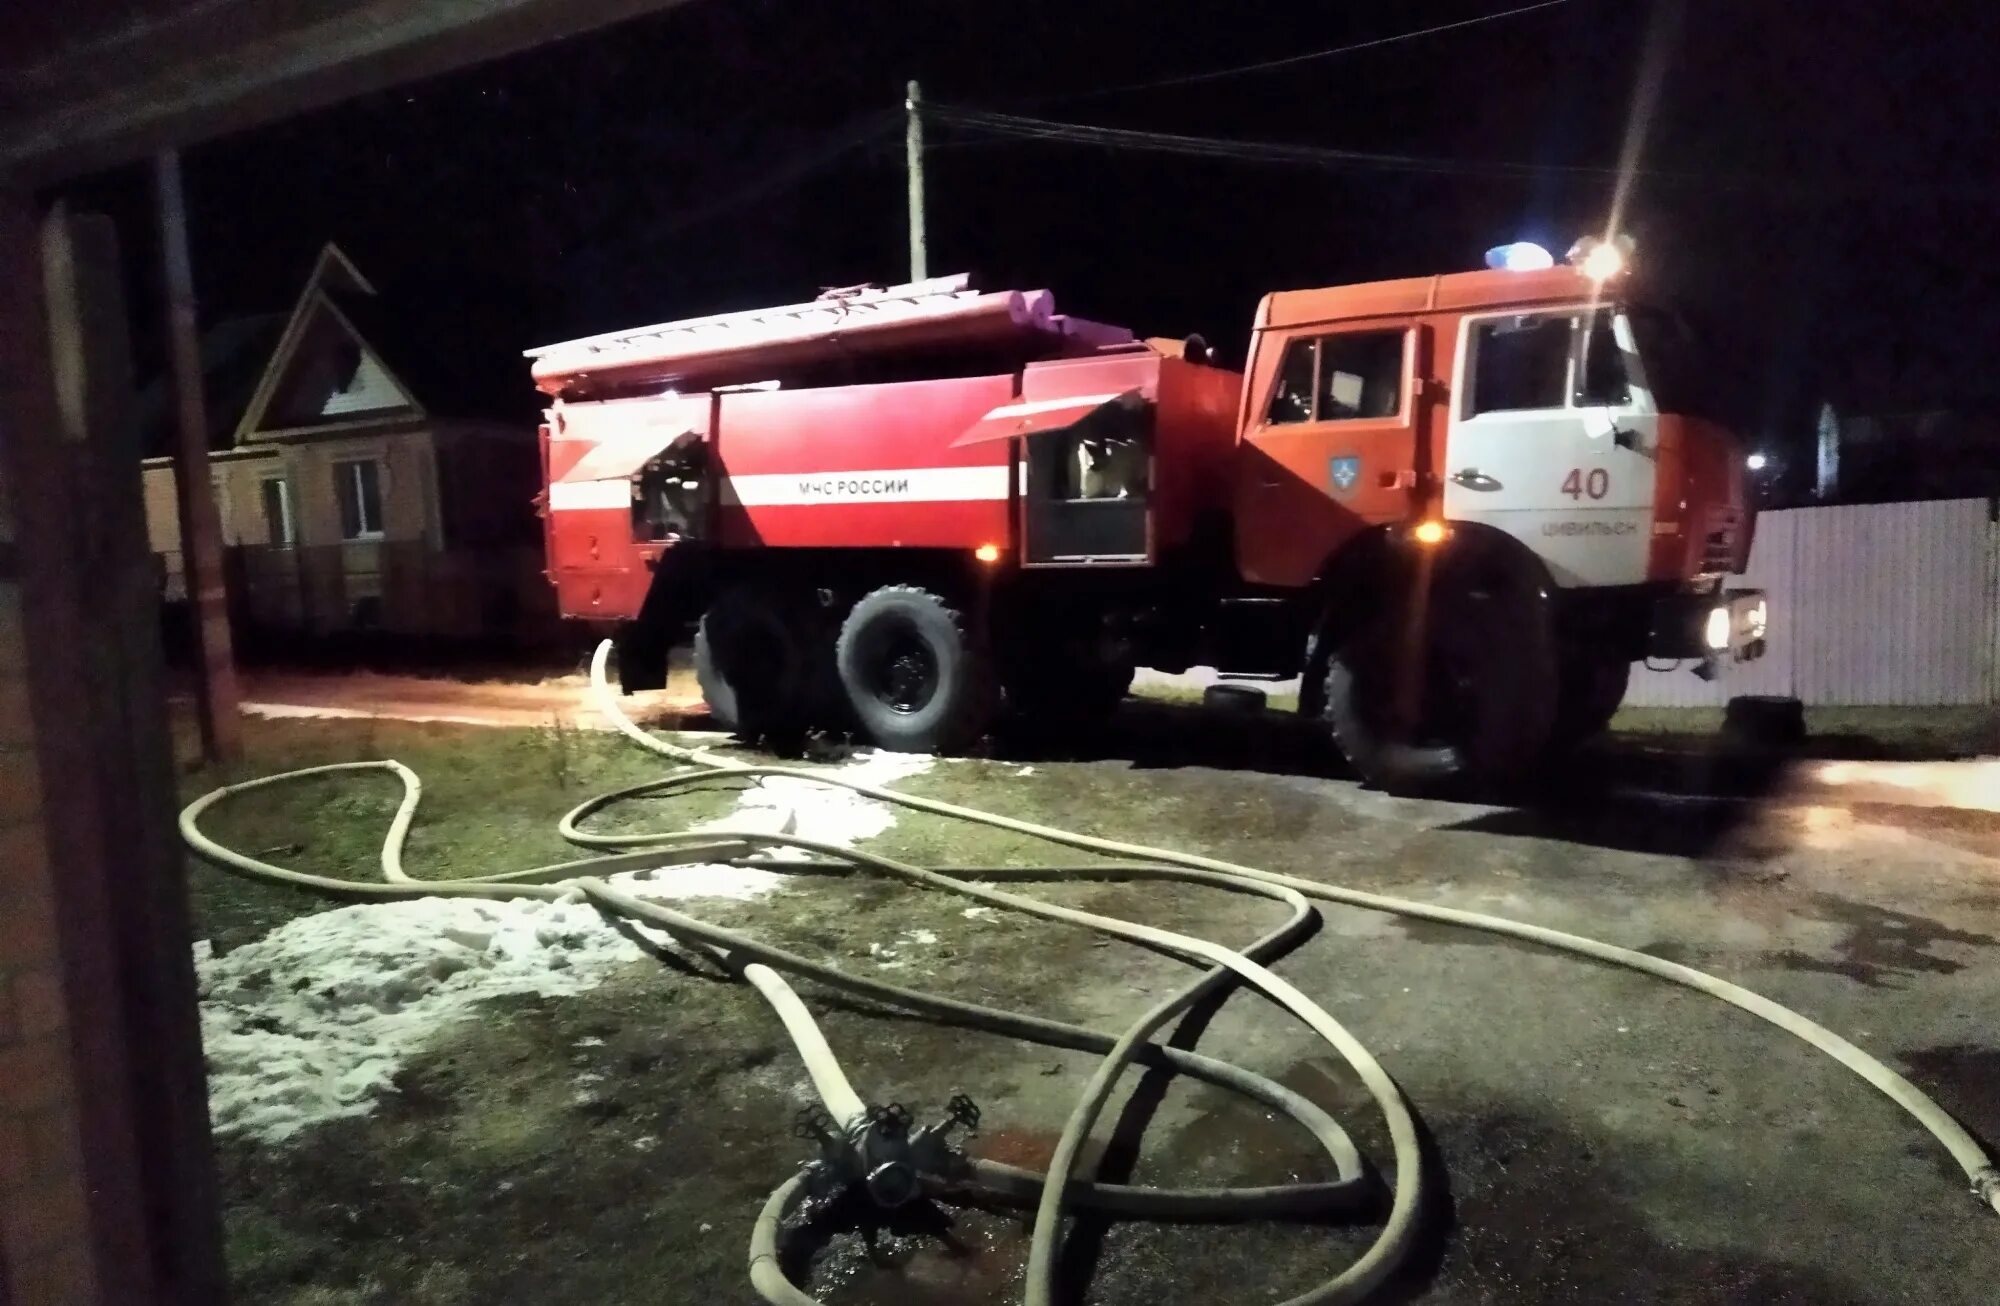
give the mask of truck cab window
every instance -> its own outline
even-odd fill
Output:
[[[1304,423],[1312,420],[1315,341],[1307,339],[1295,339],[1288,343],[1278,374],[1267,418],[1270,424]]]
[[[1580,343],[1583,351],[1578,370],[1579,381],[1575,401],[1580,406],[1625,406],[1631,401],[1631,395],[1624,353],[1616,338],[1613,312],[1601,310],[1592,315]]]
[[[1131,438],[1082,436],[1077,439],[1075,454],[1076,484],[1072,499],[1115,499],[1144,498],[1147,488],[1147,463],[1145,451],[1138,440]]]
[[[1395,417],[1402,409],[1405,331],[1400,330],[1351,333],[1320,338],[1320,369],[1317,420],[1328,421]]]
[[[1472,331],[1472,382],[1467,417],[1489,412],[1565,408],[1574,317],[1568,313],[1555,315],[1519,315],[1478,322]]]
[[[634,507],[635,538],[661,541],[702,536],[707,497],[707,445],[698,441],[681,447],[673,447],[647,464],[640,473]]]

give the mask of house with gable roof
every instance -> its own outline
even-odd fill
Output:
[[[504,405],[511,377],[475,378],[449,352],[452,343],[413,332],[339,246],[325,245],[289,313],[231,318],[211,326],[201,340],[214,483],[239,620],[261,629],[320,631],[359,628],[464,636],[505,634],[503,627],[549,606],[540,574],[540,528],[533,502],[539,486],[539,458],[533,424],[464,414],[466,395],[494,391]],[[162,377],[140,395],[141,441],[160,454],[143,462],[147,521],[169,603],[184,599],[171,447],[174,411],[170,381]]]

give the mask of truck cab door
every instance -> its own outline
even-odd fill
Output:
[[[1365,323],[1339,324],[1270,332],[1258,342],[1249,379],[1245,434],[1239,453],[1235,499],[1236,554],[1245,580],[1292,587],[1310,582],[1341,543],[1372,525],[1407,520],[1417,508],[1426,462],[1421,436],[1430,392],[1418,382],[1429,369],[1429,328],[1414,320],[1372,319]]]
[[[1610,306],[1581,306],[1467,316],[1460,323],[1450,419],[1440,469],[1446,518],[1489,525],[1519,540],[1542,559],[1558,586],[1636,585],[1646,578],[1657,464],[1657,419],[1640,370],[1628,323]]]

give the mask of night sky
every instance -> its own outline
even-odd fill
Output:
[[[902,278],[907,269],[900,113],[903,81],[919,77],[930,100],[1075,122],[1481,162],[1614,166],[1649,50],[1663,74],[1625,214],[1645,261],[1709,334],[1738,418],[1759,442],[1802,443],[1825,396],[1872,409],[1978,405],[1995,399],[2000,277],[2000,5],[1844,0],[1683,0],[1676,5],[1580,0],[1477,26],[1245,76],[1106,94],[1103,88],[1281,57],[1514,8],[1526,0],[1253,4],[1036,0],[1004,4],[698,0],[665,14],[200,148],[186,158],[203,319],[287,307],[321,242],[336,238],[437,348],[478,352],[504,377],[519,349],[587,331],[808,298],[822,286]],[[929,158],[931,271],[976,270],[986,285],[1050,286],[1065,310],[1167,335],[1199,331],[1240,359],[1250,312],[1263,291],[1470,268],[1491,243],[1532,237],[1561,248],[1606,221],[1615,182],[1594,172],[1508,177],[1306,168],[994,140],[940,125]],[[83,197],[119,216],[129,246],[142,366],[158,356],[150,226],[136,172],[86,185]],[[463,398],[466,407],[533,412],[524,365],[517,390]]]

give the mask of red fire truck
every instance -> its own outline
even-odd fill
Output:
[[[619,673],[627,690],[661,685],[668,648],[691,633],[700,685],[720,723],[753,736],[845,727],[895,750],[963,749],[1005,713],[1040,722],[1085,722],[1125,696],[1136,665],[1301,679],[1300,712],[1320,720],[1365,778],[1398,791],[1490,785],[1602,729],[1620,702],[1635,659],[1690,659],[1705,676],[1764,652],[1763,596],[1723,587],[1745,565],[1752,529],[1738,441],[1705,415],[1687,333],[1601,245],[1575,266],[1488,270],[1266,295],[1254,322],[1244,374],[1214,365],[1202,340],[1163,341],[1057,313],[1047,291],[980,293],[963,277],[828,292],[810,303],[655,325],[532,350],[533,377],[550,399],[543,435],[548,572],[565,615],[616,625]]]

